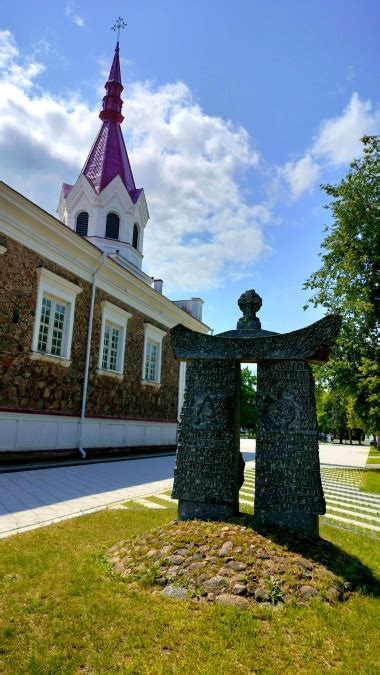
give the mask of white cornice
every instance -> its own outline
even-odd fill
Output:
[[[102,260],[102,251],[55,218],[5,184],[0,180],[0,198],[1,202],[0,229],[11,238],[88,282],[92,282],[92,276]],[[197,320],[113,260],[108,258],[98,274],[97,284],[101,289],[166,327],[171,328],[180,323],[193,330],[204,333],[208,332],[208,327]]]
[[[77,285],[69,281],[42,267],[38,267],[37,270],[37,276],[39,281],[46,283],[53,284],[64,290],[70,294],[75,296],[80,293],[81,293],[83,289]]]

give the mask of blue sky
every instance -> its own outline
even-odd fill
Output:
[[[234,4],[213,0],[142,0],[138,3],[83,1],[18,3],[0,0],[0,178],[54,214],[62,181],[75,182],[100,123],[97,117],[116,38],[110,27],[120,13],[129,24],[121,39],[124,110],[123,128],[137,185],[145,188],[151,218],[145,234],[145,271],[164,278],[164,292],[174,299],[199,295],[206,301],[204,319],[216,332],[233,328],[239,315],[236,300],[242,291],[253,287],[263,296],[262,328],[284,332],[306,325],[322,315],[322,310],[302,310],[307,297],[301,286],[309,274],[317,268],[319,248],[329,216],[322,206],[327,201],[318,184],[337,181],[346,173],[350,161],[360,153],[359,137],[366,133],[380,133],[378,32],[380,4],[370,0],[297,1],[237,0]]]

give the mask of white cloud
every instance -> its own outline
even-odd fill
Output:
[[[74,4],[73,2],[69,0],[66,4],[65,9],[65,15],[74,23],[79,27],[84,27],[84,23],[85,25],[84,19],[80,16],[74,13]]]
[[[44,70],[44,66],[31,57],[21,58],[13,36],[9,30],[0,31],[0,69],[1,79],[6,81],[10,85],[14,84],[24,90],[28,90],[32,85],[35,78],[39,74]]]
[[[136,83],[127,90],[126,110],[128,125],[132,131],[127,143],[132,165],[148,197],[152,221],[146,236],[145,250],[149,273],[158,272],[172,286],[179,284],[185,290],[214,287],[221,284],[238,270],[245,269],[269,251],[264,242],[261,225],[269,220],[270,214],[265,205],[248,205],[240,191],[237,178],[240,171],[257,165],[260,156],[251,150],[247,131],[219,118],[206,115],[193,100],[189,89],[180,82],[155,89],[147,83]]]
[[[2,71],[5,68],[9,68],[10,64],[19,56],[19,52],[17,47],[13,36],[9,30],[0,31],[0,67]]]
[[[370,100],[361,100],[358,93],[354,92],[348,104],[341,114],[333,118],[323,121],[315,137],[311,146],[299,160],[288,162],[277,170],[277,175],[290,189],[292,198],[296,199],[306,192],[310,192],[315,186],[323,170],[330,166],[337,166],[349,163],[356,157],[361,155],[362,149],[360,138],[364,135],[380,134],[380,107],[374,108]]]
[[[320,168],[317,162],[315,162],[310,154],[307,154],[297,161],[293,161],[287,162],[284,166],[279,168],[278,174],[290,187],[292,197],[296,199],[306,191],[309,192],[313,189],[320,175]]]
[[[312,147],[312,154],[319,160],[326,160],[331,164],[337,165],[350,162],[356,156],[361,155],[361,147],[360,138],[364,135],[378,134],[380,130],[380,108],[374,109],[370,100],[364,101],[360,99],[359,95],[355,92],[341,115],[323,122]]]
[[[148,273],[164,278],[167,290],[173,293],[196,292],[226,284],[226,280],[244,276],[256,261],[271,252],[264,242],[263,225],[271,219],[271,214],[265,204],[252,204],[247,201],[238,183],[241,173],[258,165],[259,154],[252,150],[247,130],[220,118],[207,115],[194,100],[188,87],[181,81],[156,88],[151,83],[134,83],[124,91],[124,132],[137,185],[145,188],[151,217],[145,240],[145,268]],[[99,127],[98,109],[93,110],[78,96],[57,98],[35,86],[35,79],[44,67],[38,60],[21,56],[10,32],[0,33],[0,63],[4,64],[0,77],[0,177],[45,208],[54,210],[58,200],[61,183],[75,181]],[[18,80],[18,76],[22,70],[24,77]]]

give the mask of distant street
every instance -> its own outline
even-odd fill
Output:
[[[365,467],[369,449],[369,445],[364,445],[360,446],[356,443],[352,445],[335,443],[320,443],[319,447],[320,461],[322,465],[343,466],[361,468]],[[255,439],[241,439],[241,449],[243,453],[247,453],[247,459],[254,459],[256,443]]]

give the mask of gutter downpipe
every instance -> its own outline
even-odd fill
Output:
[[[87,457],[86,452],[82,446],[83,442],[83,429],[86,409],[88,385],[89,370],[91,351],[91,347],[93,320],[96,289],[96,278],[99,271],[106,261],[107,257],[107,253],[103,251],[101,262],[93,274],[92,281],[92,286],[90,310],[88,325],[88,329],[85,366],[83,387],[81,411],[79,426],[79,437],[78,448],[81,458],[84,459]]]

